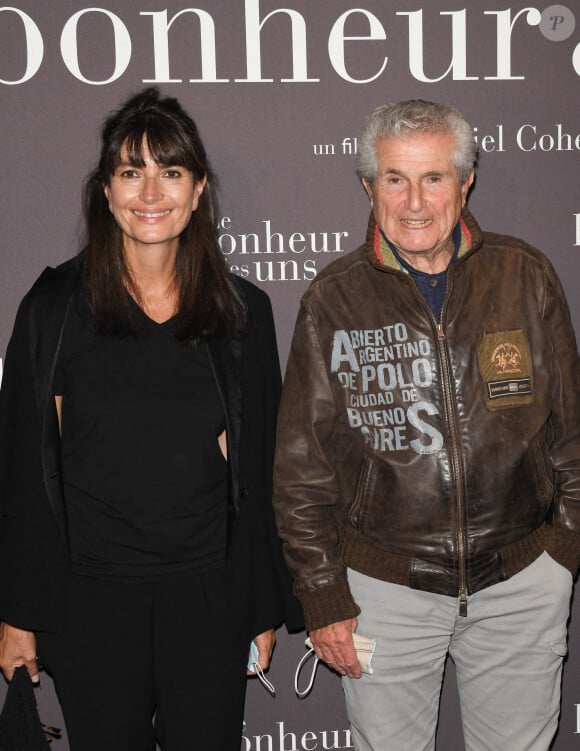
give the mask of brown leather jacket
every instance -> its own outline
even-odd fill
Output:
[[[574,333],[562,288],[548,259],[519,239],[482,232],[468,210],[463,210],[459,258],[449,271],[447,291],[440,321],[436,321],[410,276],[402,271],[371,217],[366,244],[325,269],[314,281],[301,302],[289,360],[278,426],[275,501],[280,534],[310,630],[354,616],[360,612],[350,593],[346,577],[347,566],[374,577],[428,591],[459,597],[464,609],[467,595],[512,576],[545,550],[575,574],[580,561],[580,368]]]

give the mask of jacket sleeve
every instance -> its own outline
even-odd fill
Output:
[[[356,616],[360,611],[353,599],[348,585],[345,566],[340,559],[337,505],[340,501],[340,490],[334,465],[337,453],[334,439],[338,423],[336,405],[331,389],[315,326],[309,312],[303,302],[299,312],[287,367],[278,423],[275,475],[274,502],[280,535],[284,543],[284,552],[294,579],[296,593],[303,605],[307,628],[311,630]]]
[[[550,419],[553,437],[550,449],[550,456],[554,473],[555,488],[548,530],[547,551],[560,563],[576,574],[580,563],[580,364],[574,332],[562,285],[550,265],[546,273],[546,293],[544,303],[544,317],[547,333],[552,345],[552,413]]]
[[[283,554],[275,523],[272,501],[272,476],[276,421],[281,389],[281,378],[272,311],[269,297],[253,288],[248,291],[251,321],[243,349],[243,377],[244,388],[242,424],[240,443],[240,518],[237,538],[240,544],[249,546],[248,558],[251,562],[251,589],[247,594],[251,604],[251,636],[256,635],[283,622],[290,631],[303,629],[303,614],[299,603],[292,592],[292,582]]]
[[[27,630],[57,630],[60,620],[67,557],[64,545],[44,487],[41,452],[41,426],[34,385],[34,376],[28,331],[30,295],[21,304],[7,352],[0,395],[0,619]]]

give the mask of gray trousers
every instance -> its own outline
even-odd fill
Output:
[[[547,751],[557,728],[560,702],[562,662],[567,650],[567,622],[569,615],[572,580],[571,573],[544,552],[535,562],[508,580],[469,596],[467,617],[458,616],[458,598],[424,592],[380,581],[351,570],[347,573],[354,598],[362,609],[357,632],[377,639],[377,646],[373,661],[374,673],[358,679],[342,678],[354,744],[356,751],[432,751],[435,747],[435,737],[444,667],[448,653],[455,662],[466,751]]]

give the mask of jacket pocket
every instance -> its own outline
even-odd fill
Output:
[[[532,470],[533,474],[537,479],[537,485],[540,499],[547,508],[553,499],[554,491],[554,484],[551,466],[544,438],[541,434],[535,438],[531,444],[530,449],[530,454],[532,462]]]
[[[351,523],[355,528],[362,529],[366,512],[367,504],[367,500],[370,496],[376,480],[376,469],[372,460],[368,455],[364,455],[357,480],[354,499],[349,509],[348,515]]]

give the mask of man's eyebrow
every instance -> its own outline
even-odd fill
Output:
[[[447,170],[435,170],[430,170],[421,174],[422,177],[437,176],[442,176],[449,173]],[[405,172],[396,168],[386,167],[380,174],[384,175],[391,174],[395,175],[404,176]]]

